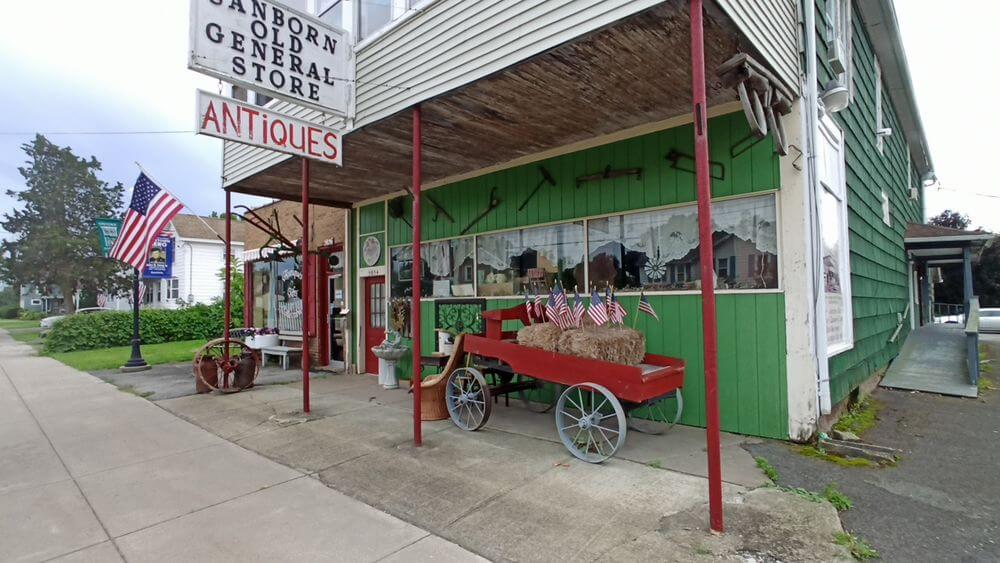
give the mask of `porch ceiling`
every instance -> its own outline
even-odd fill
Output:
[[[423,183],[429,183],[503,163],[532,154],[633,127],[686,114],[691,110],[689,18],[685,2],[668,2],[442,96],[423,102]],[[310,197],[316,204],[342,206],[400,191],[411,184],[411,113],[406,111],[354,131],[344,136],[344,167],[312,162]],[[710,12],[705,19],[706,64],[709,106],[736,100],[735,90],[722,87],[712,71],[739,50],[739,34],[729,21]],[[299,200],[301,192],[299,159],[289,159],[229,187],[232,191],[289,200]]]

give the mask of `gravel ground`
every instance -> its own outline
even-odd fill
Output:
[[[963,399],[911,392],[894,391],[880,388],[872,395],[882,406],[877,425],[863,436],[866,441],[903,450],[898,466],[880,469],[847,468],[798,454],[792,446],[777,441],[745,446],[753,455],[767,458],[778,471],[780,485],[821,491],[832,482],[854,502],[854,508],[840,514],[844,528],[862,538],[888,561],[1000,561],[1000,479],[996,476],[1000,465],[1000,391],[986,391],[977,399]],[[983,344],[995,363],[1000,356],[1000,335],[984,335]]]

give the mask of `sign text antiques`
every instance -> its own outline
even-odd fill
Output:
[[[258,106],[199,90],[197,94],[197,133],[256,146],[337,165],[342,165],[342,135],[340,131],[302,120]]]
[[[311,16],[269,0],[192,0],[189,68],[245,87],[249,89],[326,112],[344,116],[348,114],[350,85],[353,78],[351,47],[346,32],[330,26]]]

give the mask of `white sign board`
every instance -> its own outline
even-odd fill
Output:
[[[269,0],[191,0],[190,69],[278,98],[342,116],[347,116],[353,71],[350,42],[346,31],[332,27],[309,15]]]
[[[342,132],[261,107],[207,92],[197,90],[197,113],[196,132],[202,134],[308,158],[331,164],[342,165]]]

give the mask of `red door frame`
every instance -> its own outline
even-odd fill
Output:
[[[362,317],[363,336],[361,344],[364,351],[365,363],[365,373],[372,374],[378,373],[377,369],[378,363],[370,349],[369,342],[373,342],[377,339],[381,342],[381,338],[372,339],[372,332],[370,324],[371,314],[371,288],[376,285],[381,285],[385,286],[386,281],[384,276],[373,276],[371,277],[362,278],[362,300],[363,304],[361,313]],[[381,328],[381,337],[384,338],[385,330],[385,324]]]

